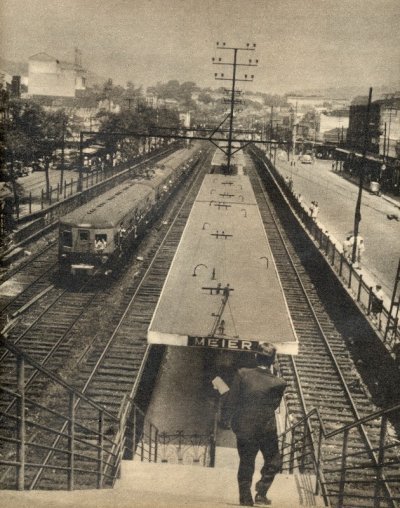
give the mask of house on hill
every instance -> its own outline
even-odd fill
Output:
[[[81,60],[81,52],[75,49],[75,63],[61,61],[54,57],[43,52],[35,54],[29,58],[29,71],[28,92],[30,96],[75,97],[77,90],[85,90],[86,70],[82,67]]]

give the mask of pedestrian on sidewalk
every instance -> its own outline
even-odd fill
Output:
[[[312,212],[312,217],[314,221],[316,221],[319,213],[319,209],[318,202],[314,202],[314,204]]]
[[[364,239],[360,236],[357,237],[356,254],[356,260],[355,267],[358,268],[360,267],[361,263],[362,256],[365,250],[365,248]]]
[[[309,214],[311,218],[313,217],[314,209],[315,202],[313,201],[312,201],[310,206],[309,209]]]
[[[352,254],[352,250],[353,242],[351,241],[352,237],[353,236],[347,236],[344,242],[343,243],[343,255],[345,259],[349,262],[351,262]]]
[[[272,374],[271,367],[275,360],[276,349],[271,343],[259,343],[255,359],[258,367],[239,369],[233,381],[226,407],[226,418],[231,421],[232,430],[236,434],[238,451],[240,460],[237,477],[239,488],[240,505],[247,506],[254,506],[251,490],[252,480],[255,468],[255,460],[258,452],[261,451],[264,459],[264,464],[261,470],[261,478],[256,484],[256,491],[255,504],[272,504],[266,496],[275,476],[279,472],[281,465],[281,458],[279,450],[275,416],[275,412],[281,401],[286,385],[285,381]]]

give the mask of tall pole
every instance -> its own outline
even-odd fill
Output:
[[[294,165],[296,150],[296,146],[297,126],[297,100],[294,114],[293,124],[292,143],[292,147],[293,151],[292,152],[293,163]]]
[[[80,135],[79,156],[79,168],[78,187],[77,189],[80,193],[83,189],[83,142],[84,134],[81,130]]]
[[[250,58],[248,63],[238,63],[237,61],[238,51],[254,51],[256,47],[256,44],[250,45],[249,43],[244,47],[241,48],[237,47],[229,47],[224,43],[221,44],[217,41],[217,49],[222,50],[231,50],[234,52],[233,59],[233,63],[229,62],[222,62],[221,57],[216,61],[215,57],[212,60],[215,65],[229,65],[233,66],[232,78],[226,78],[222,72],[219,76],[217,72],[214,79],[219,80],[231,81],[232,85],[231,84],[230,112],[217,128],[214,130],[213,134],[219,130],[229,117],[228,141],[227,152],[221,148],[227,158],[227,166],[226,170],[227,174],[231,174],[231,163],[232,157],[236,150],[233,150],[233,130],[234,108],[235,104],[241,102],[240,100],[236,99],[236,95],[239,95],[240,91],[237,91],[235,87],[237,81],[250,82],[253,80],[254,76],[244,75],[243,79],[236,76],[238,66],[248,67],[257,66],[258,60],[253,61]]]
[[[389,157],[390,149],[390,139],[391,129],[392,111],[392,104],[390,105],[389,114],[389,121],[387,139],[387,157]]]
[[[387,124],[385,121],[384,126],[384,131],[383,148],[383,158],[385,161],[386,157],[386,142],[387,128]]]
[[[270,127],[270,137],[271,141],[270,144],[270,148],[269,152],[270,154],[270,158],[271,160],[272,152],[272,144],[273,126],[273,113],[274,107],[272,104],[271,108],[271,112]]]
[[[231,173],[231,169],[232,147],[233,123],[234,108],[235,100],[235,90],[236,78],[237,56],[238,48],[234,48],[233,74],[232,80],[231,97],[230,117],[229,122],[229,136],[228,141],[227,164],[227,170],[228,174]]]
[[[366,115],[364,130],[364,140],[363,155],[361,163],[359,179],[359,183],[358,196],[356,204],[354,222],[354,240],[352,252],[352,263],[355,263],[357,250],[359,228],[359,224],[361,221],[361,207],[362,193],[364,180],[365,164],[369,141],[369,129],[370,115],[372,95],[372,86],[369,90],[369,94]]]
[[[62,135],[61,156],[61,167],[60,184],[61,190],[63,187],[64,176],[65,164],[65,139],[66,121],[64,117],[62,124]]]

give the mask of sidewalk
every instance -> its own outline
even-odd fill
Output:
[[[362,308],[367,317],[379,334],[382,334],[387,325],[387,318],[391,303],[392,293],[388,287],[376,275],[374,266],[365,265],[365,261],[361,263],[360,267],[352,266],[344,262],[342,275],[338,275],[341,271],[339,259],[337,255],[334,269],[344,286],[351,296]],[[328,240],[331,246],[326,254],[328,262],[332,265],[332,251],[334,250],[339,254],[343,254],[343,241],[344,231],[340,231],[340,227],[334,229],[335,233],[332,233],[332,223],[328,227],[324,222],[324,218],[319,217],[313,221],[317,227],[317,231],[321,231],[322,235]],[[377,318],[368,312],[371,292],[376,295],[376,285],[382,286],[383,300],[383,311]],[[305,215],[310,216],[310,209],[312,198],[312,193],[302,195],[299,202],[299,195],[293,190],[290,194],[299,205],[303,211],[299,217],[302,222]],[[284,180],[280,185],[289,186],[290,178],[290,164],[285,161],[277,161],[275,168]],[[395,208],[391,213],[393,219],[400,218],[400,213],[396,213],[400,208],[400,197],[394,196],[381,195],[378,199],[381,198]],[[316,238],[307,227],[313,240],[322,251],[326,250],[325,240],[321,239],[318,234]],[[335,173],[353,184],[358,185],[355,178],[349,179],[343,174]],[[366,194],[370,189],[365,189]],[[397,224],[396,220],[393,221]]]

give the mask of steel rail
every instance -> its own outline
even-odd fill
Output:
[[[44,248],[32,255],[26,260],[14,268],[9,270],[3,274],[0,278],[0,284],[2,284],[10,279],[19,273],[28,266],[39,258],[54,246],[58,242],[54,241],[44,247]],[[55,265],[51,265],[53,266],[48,270],[42,274],[36,279],[32,283],[32,284],[42,277]],[[17,297],[21,295],[28,288],[24,288],[22,292],[17,295]],[[8,305],[2,308],[0,312],[4,312],[4,311]]]
[[[93,368],[81,391],[84,395],[86,393],[93,379],[114,341],[136,297],[156,259],[159,252],[164,245],[172,228],[179,218],[179,215],[189,199],[189,192],[186,192],[185,197],[168,229],[165,233],[164,237],[156,251],[148,267],[142,277],[135,291],[130,299],[122,316],[115,327],[113,332],[103,349],[103,351]],[[44,469],[54,453],[49,452],[43,461],[44,467],[38,470],[29,487],[29,490],[34,489],[40,480],[44,470]],[[191,189],[203,173],[202,171],[198,171],[198,174],[190,184]],[[55,440],[52,446],[56,447],[60,438],[58,436]],[[74,409],[76,410],[79,406],[80,400],[78,399],[75,403]],[[204,161],[209,152],[207,152],[202,158],[201,164],[204,165]],[[62,433],[67,426],[67,421],[62,427]]]
[[[267,198],[265,190],[262,184],[258,171],[256,171],[258,182],[266,204],[269,210],[286,253],[291,266],[295,274],[308,306],[313,316],[320,333],[320,336],[323,340],[338,376],[354,417],[357,420],[361,420],[356,404],[351,394],[335,355],[324,332],[321,324],[318,318],[293,260],[290,254],[286,243],[284,239],[280,228],[276,221],[275,214],[272,210]],[[373,462],[375,467],[378,467],[378,458],[374,452],[374,448],[367,434],[365,427],[362,424],[358,427],[368,453]],[[305,416],[308,411],[306,405],[303,390],[300,383],[298,387]],[[392,495],[390,488],[383,479],[389,499]],[[293,364],[296,368],[296,377],[298,383],[300,380],[297,371],[297,366],[293,355],[292,360]],[[273,175],[269,172],[270,176],[281,193],[280,188]],[[258,159],[265,167],[269,171],[267,165],[257,157]]]

